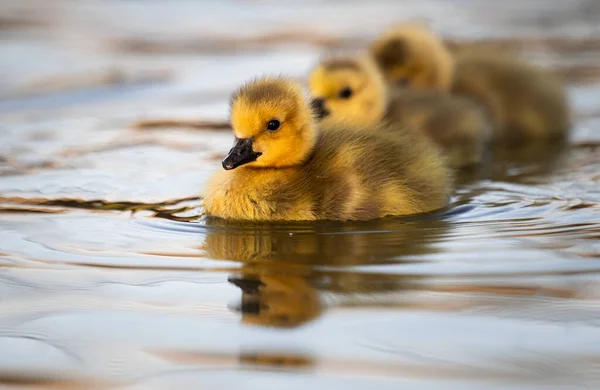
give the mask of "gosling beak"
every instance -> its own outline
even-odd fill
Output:
[[[263,154],[259,152],[254,152],[252,149],[253,138],[244,138],[242,139],[238,139],[236,143],[222,162],[222,165],[225,170],[229,170],[234,169],[240,166],[258,160],[256,159]]]
[[[407,78],[401,78],[396,81],[397,86],[404,88],[409,86],[410,84],[410,80]]]
[[[252,279],[240,277],[229,277],[227,281],[238,287],[244,292],[250,294],[258,294],[260,287],[265,285],[264,283],[257,279]]]
[[[311,101],[311,107],[313,111],[313,112],[317,119],[322,119],[330,114],[330,112],[325,108],[324,99],[320,98],[316,98]]]

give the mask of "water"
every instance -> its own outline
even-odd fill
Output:
[[[508,1],[497,5],[485,1],[325,2],[226,2],[220,3],[103,1],[54,1],[3,1],[0,22],[0,272],[0,388],[117,388],[121,389],[208,388],[269,389],[273,388],[390,389],[543,389],[598,388],[600,381],[600,94],[600,11],[593,0],[552,4],[542,1]],[[568,144],[496,152],[493,166],[460,178],[451,207],[424,218],[394,218],[362,223],[233,224],[206,219],[202,213],[202,186],[231,144],[230,132],[216,129],[226,119],[228,94],[240,82],[259,73],[282,72],[301,78],[323,50],[337,46],[359,46],[393,20],[425,18],[444,35],[459,41],[488,38],[502,39],[525,56],[568,77],[577,120]],[[135,125],[144,120],[213,121],[207,126],[141,128]]]

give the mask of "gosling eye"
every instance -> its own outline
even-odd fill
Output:
[[[271,132],[278,130],[281,124],[279,120],[274,119],[268,122],[266,127],[268,131],[273,131]]]
[[[339,92],[339,97],[343,99],[347,99],[351,97],[353,93],[352,89],[348,87],[344,88]]]
[[[407,87],[410,83],[409,78],[405,77],[405,78],[398,79],[396,83],[397,83],[397,86],[402,87]]]

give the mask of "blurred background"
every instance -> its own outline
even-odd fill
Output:
[[[564,76],[573,86],[571,94],[579,119],[576,135],[585,139],[590,135],[586,124],[598,115],[596,82],[600,77],[598,68],[600,7],[594,0],[581,0],[549,5],[545,0],[507,1],[500,4],[479,0],[435,1],[374,1],[367,4],[361,1],[312,1],[301,4],[289,1],[228,1],[221,3],[182,1],[35,1],[3,0],[1,4],[0,112],[3,126],[3,170],[36,169],[45,165],[60,166],[76,164],[74,159],[100,159],[102,163],[120,167],[107,182],[99,176],[93,193],[88,196],[80,190],[81,176],[70,177],[66,195],[94,199],[100,194],[103,199],[158,201],[191,196],[197,192],[197,172],[190,176],[176,168],[192,156],[196,162],[200,151],[210,147],[222,137],[203,136],[123,131],[141,121],[209,121],[200,127],[215,128],[227,120],[228,96],[241,82],[260,74],[281,73],[302,78],[318,60],[320,54],[336,48],[361,48],[394,22],[409,20],[427,23],[453,46],[472,44],[494,45],[509,50]],[[19,179],[19,186],[0,181],[0,192],[16,194],[16,189],[44,187],[46,192],[61,193],[61,188],[41,182],[51,173]],[[149,161],[129,152],[127,144],[166,149]],[[53,139],[33,144],[23,139],[50,127]],[[164,186],[153,182],[175,177],[178,185]],[[34,153],[15,153],[21,148],[34,148]],[[151,175],[139,164],[153,164]],[[102,149],[93,156],[86,151]]]
[[[593,388],[600,386],[600,240],[600,2],[593,0],[552,1],[542,0],[264,1],[0,0],[0,387],[5,388],[117,388],[121,389],[208,388],[344,388],[502,389]],[[202,217],[203,183],[220,164],[233,139],[227,124],[229,94],[241,83],[256,75],[274,73],[303,79],[322,53],[339,48],[361,49],[392,23],[417,20],[432,27],[453,47],[483,45],[508,50],[565,78],[577,120],[566,147],[520,152],[497,161],[486,176],[458,186],[451,210],[426,221],[389,220],[360,224],[340,223],[245,226],[208,224]]]

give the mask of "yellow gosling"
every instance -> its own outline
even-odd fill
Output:
[[[309,85],[313,99],[312,104],[316,114],[322,123],[359,123],[366,129],[371,129],[383,120],[402,124],[408,129],[424,133],[443,149],[450,165],[456,169],[476,164],[482,161],[491,132],[491,124],[480,107],[469,100],[434,91],[421,91],[402,88],[388,88],[381,72],[374,61],[368,56],[338,56],[326,58],[314,68],[309,77]],[[401,126],[395,126],[403,131],[407,131]]]
[[[391,215],[406,215],[431,211],[446,206],[451,189],[451,179],[444,160],[435,147],[427,138],[411,131],[391,133],[384,124],[367,132],[362,126],[334,125],[322,132],[322,126],[315,125],[310,107],[300,87],[286,78],[267,78],[257,79],[241,87],[233,96],[231,102],[231,122],[236,139],[235,145],[223,161],[224,170],[216,173],[208,184],[203,206],[207,215],[226,219],[262,221],[323,220],[368,220]]]

